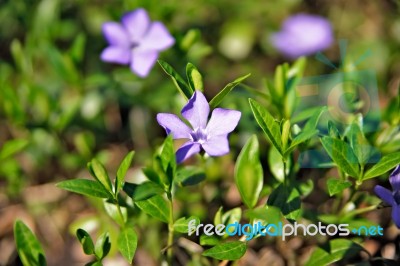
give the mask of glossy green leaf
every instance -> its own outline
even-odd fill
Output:
[[[271,142],[281,155],[283,155],[283,152],[281,140],[281,135],[280,128],[278,124],[269,112],[257,102],[252,99],[249,99],[250,106],[252,110],[254,116],[257,122],[267,136]]]
[[[45,254],[42,248],[40,243],[30,229],[21,221],[17,220],[14,225],[14,236],[17,250],[22,263],[27,266],[45,266],[46,264]]]
[[[351,148],[353,149],[354,153],[358,159],[358,160],[361,165],[365,165],[370,157],[371,153],[371,147],[360,127],[357,123],[352,123],[347,134]]]
[[[88,196],[96,197],[101,198],[112,198],[112,196],[102,185],[95,181],[84,179],[73,179],[71,180],[67,180],[57,183],[57,187],[76,193]]]
[[[90,255],[94,254],[94,244],[92,239],[90,235],[84,230],[80,228],[79,228],[76,233],[76,235],[78,239],[82,246],[83,250],[85,254]]]
[[[288,143],[290,135],[290,131],[291,125],[289,120],[285,120],[282,126],[282,149],[285,151],[288,145]]]
[[[110,235],[106,232],[101,235],[100,236],[97,240],[95,246],[95,255],[98,260],[102,260],[109,252],[111,248],[111,244],[109,236]]]
[[[317,127],[319,119],[324,111],[326,110],[326,107],[319,107],[319,108],[315,110],[315,112],[309,119],[306,123],[300,134],[295,137],[292,141],[289,148],[285,151],[286,155],[294,150],[294,148],[298,146],[300,144],[308,140],[318,133]]]
[[[199,90],[197,91],[202,91],[204,90],[202,77],[200,73],[196,67],[191,63],[188,63],[186,67],[186,73],[188,81],[189,81],[189,85],[193,91]]]
[[[228,242],[219,244],[207,250],[202,253],[203,256],[211,257],[215,259],[222,260],[237,260],[241,258],[245,253],[247,249],[247,245],[245,242],[239,241],[231,241],[233,242]]]
[[[295,187],[287,187],[283,184],[281,184],[276,188],[275,188],[269,197],[266,205],[273,206],[279,208],[282,214],[290,221],[294,221],[299,217],[301,205],[300,194]]]
[[[171,185],[175,176],[176,166],[176,160],[175,153],[173,145],[173,140],[172,135],[169,135],[165,140],[161,148],[159,155],[160,160],[163,171],[166,175],[168,179],[169,185]]]
[[[328,121],[328,129],[329,135],[330,137],[339,139],[340,138],[340,134],[339,131],[332,121]]]
[[[281,212],[279,208],[271,206],[268,206],[264,205],[266,206],[262,206],[249,210],[245,211],[245,216],[250,219],[259,220],[261,220],[266,222],[270,224],[278,224],[281,220]]]
[[[159,185],[153,182],[144,182],[140,184],[136,184],[127,182],[125,182],[123,189],[127,194],[130,197],[135,201],[139,201],[148,199],[156,195],[161,195],[159,194],[165,193],[164,192],[163,188]]]
[[[135,152],[134,151],[130,151],[125,157],[119,167],[117,173],[117,177],[115,183],[115,188],[117,194],[123,186],[126,173],[130,166],[132,162],[133,157]]]
[[[170,76],[174,84],[178,90],[186,99],[186,100],[190,99],[194,91],[178,73],[167,63],[161,60],[158,60],[158,62],[162,68],[165,72],[167,74]]]
[[[181,186],[185,186],[196,185],[204,180],[205,180],[206,176],[204,170],[200,168],[191,166],[188,166],[177,171],[177,174],[175,182],[181,185]]]
[[[345,189],[349,187],[351,187],[352,183],[348,181],[345,181],[334,178],[332,178],[327,181],[327,183],[328,191],[330,196],[340,193]]]
[[[4,143],[0,150],[0,160],[3,160],[19,152],[25,148],[29,143],[29,141],[25,139],[13,139]]]
[[[400,152],[396,152],[396,153],[389,154],[385,156],[376,164],[367,171],[365,173],[363,180],[369,179],[374,177],[379,176],[387,172],[395,167],[400,164]]]
[[[153,169],[149,167],[146,167],[142,169],[142,170],[145,176],[151,181],[157,184],[162,186],[164,185],[160,177],[157,172]]]
[[[242,211],[240,207],[236,207],[222,214],[221,219],[221,223],[226,224],[226,225],[231,223],[238,222],[239,222],[242,216]],[[222,212],[222,209],[221,210]]]
[[[203,246],[214,246],[220,243],[221,242],[221,238],[216,235],[212,235],[208,236],[209,235],[202,234],[200,237],[200,245]]]
[[[323,137],[321,141],[323,146],[331,158],[342,171],[353,177],[358,178],[360,171],[358,163],[358,160],[350,146],[345,142],[341,140],[325,136],[327,137]]]
[[[250,76],[252,74],[248,74],[244,76],[238,78],[232,82],[227,84],[209,103],[212,108],[216,108],[229,93],[239,84],[244,80]]]
[[[117,244],[118,249],[127,261],[131,264],[136,251],[138,240],[137,235],[134,229],[130,227],[127,227],[121,231],[118,237]]]
[[[201,224],[199,218],[194,216],[190,216],[189,218],[182,217],[175,221],[174,225],[174,231],[182,233],[188,233],[190,236],[196,229],[197,225]],[[191,232],[188,232],[189,226],[189,224],[192,230]]]
[[[259,196],[263,186],[263,172],[261,164],[259,160],[259,146],[257,138],[254,134],[247,142],[240,153],[236,162],[234,174],[235,182],[241,196],[242,200],[248,208],[253,208],[257,204]]]
[[[324,245],[314,250],[310,257],[305,266],[313,266],[330,265],[335,262],[339,261],[342,259],[351,257],[356,255],[364,249],[358,244],[349,240],[345,239],[335,239],[330,241]]]
[[[113,193],[113,190],[111,181],[106,170],[102,164],[96,159],[93,159],[88,165],[89,170],[95,179],[101,183],[105,189],[111,193]]]
[[[149,199],[135,202],[135,203],[141,210],[149,215],[162,221],[166,223],[169,221],[170,213],[170,208],[167,202],[162,196],[158,195],[155,196],[150,198]]]

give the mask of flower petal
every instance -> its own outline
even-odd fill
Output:
[[[147,76],[154,65],[158,57],[158,52],[154,51],[141,52],[133,50],[132,54],[131,65],[130,65],[132,72],[136,73],[137,75],[141,77],[145,77]]]
[[[228,134],[229,133],[233,131],[237,125],[239,121],[241,116],[241,112],[239,111],[220,108],[216,108],[212,113],[211,117],[208,123],[206,132],[211,136],[222,135]]]
[[[152,23],[149,30],[145,35],[141,41],[139,46],[137,49],[145,51],[150,50],[154,50],[161,51],[166,49],[170,47],[174,44],[175,40],[171,35],[165,26],[160,22],[156,22]]]
[[[229,147],[228,136],[226,135],[222,135],[218,136],[215,136],[211,137],[208,141],[203,144],[202,143],[202,147],[206,152],[208,154],[211,156],[221,156],[226,154],[229,153]]]
[[[122,23],[129,35],[131,43],[139,43],[148,30],[150,25],[150,19],[146,10],[142,8],[140,8],[128,13],[123,16],[121,20]]]
[[[173,114],[164,113],[160,113],[158,114],[157,115],[157,120],[160,125],[166,130],[167,134],[173,133],[172,134],[174,139],[189,138],[190,138],[191,129],[183,122],[179,119],[179,117]]]
[[[193,155],[200,152],[200,144],[191,142],[192,141],[187,141],[183,146],[178,149],[176,153],[177,163],[181,163]]]
[[[119,46],[127,48],[130,46],[130,42],[128,33],[121,25],[121,24],[114,22],[107,22],[102,25],[102,31],[106,39],[110,45],[115,46]]]
[[[400,230],[400,205],[396,205],[392,207],[392,218],[398,229],[399,228]]]
[[[130,61],[131,57],[131,53],[129,49],[114,46],[110,46],[106,48],[105,48],[101,54],[100,57],[102,61],[114,63],[124,64],[128,64]]]
[[[400,190],[400,165],[398,165],[391,174],[389,178],[389,180],[393,189],[393,190],[398,191]]]
[[[392,206],[396,205],[394,199],[394,198],[391,191],[379,185],[376,185],[374,189],[375,194],[385,202],[390,205]]]
[[[183,108],[181,113],[184,118],[187,119],[195,130],[199,128],[205,129],[206,127],[207,122],[209,113],[209,105],[205,97],[200,91],[196,91],[193,95],[189,100],[187,104]]]

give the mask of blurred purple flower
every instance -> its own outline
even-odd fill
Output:
[[[389,181],[392,187],[393,192],[379,185],[376,185],[374,189],[375,193],[386,203],[392,206],[392,218],[394,221],[397,227],[400,228],[400,166],[399,164],[391,174],[389,178]]]
[[[286,19],[283,24],[281,31],[272,35],[271,40],[274,47],[287,57],[295,59],[301,56],[309,55],[328,48],[332,43],[334,39],[331,25],[329,21],[322,17],[313,15],[301,14],[297,14]]]
[[[179,117],[173,114],[161,113],[157,114],[157,120],[160,125],[165,128],[167,134],[172,133],[174,139],[188,139],[188,141],[176,151],[177,162],[181,163],[191,156],[200,152],[200,146],[204,149],[206,153],[212,156],[221,156],[227,154],[229,151],[228,134],[234,130],[240,120],[241,112],[233,110],[218,108],[214,109],[208,122],[208,118],[210,110],[209,105],[204,95],[200,92],[196,91],[181,111],[182,116],[189,121],[191,128],[182,122]]]
[[[157,60],[159,52],[171,47],[175,41],[166,28],[161,22],[151,22],[148,14],[145,9],[140,8],[124,15],[121,20],[121,24],[114,22],[107,22],[103,24],[102,29],[104,36],[110,45],[101,52],[101,61],[123,64],[130,64],[131,71],[142,77],[146,77]]]

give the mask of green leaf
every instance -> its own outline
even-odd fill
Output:
[[[102,184],[104,188],[112,194],[113,193],[112,184],[110,180],[107,172],[103,165],[96,159],[93,159],[88,165],[89,170],[95,179],[101,183],[99,184]]]
[[[327,181],[327,183],[328,191],[330,196],[340,193],[345,189],[349,187],[351,187],[352,183],[348,181],[345,181],[334,178],[332,178]]]
[[[90,255],[94,254],[94,244],[92,239],[90,235],[84,230],[80,228],[79,228],[76,233],[76,235],[78,239],[82,246],[83,250],[85,254]]]
[[[202,234],[200,237],[200,245],[203,246],[214,246],[220,243],[221,240],[220,237],[216,236],[217,235],[213,235],[207,236],[209,235]]]
[[[291,127],[290,120],[285,120],[282,126],[282,149],[285,151],[287,147],[288,142],[290,135],[290,129]]]
[[[292,141],[290,146],[285,152],[286,155],[292,151],[293,151],[295,147],[304,142],[308,140],[318,133],[317,127],[319,119],[322,114],[326,109],[326,107],[319,107],[306,123],[303,129],[300,134],[295,137]]]
[[[247,249],[247,245],[245,242],[239,241],[231,241],[233,242],[228,242],[220,244],[218,244],[215,246],[207,250],[202,253],[203,256],[211,257],[220,260],[237,260],[241,258],[245,253]]]
[[[245,216],[250,219],[259,220],[265,221],[266,222],[270,224],[278,224],[281,220],[281,214],[280,209],[272,206],[263,206],[248,210],[245,212]]]
[[[400,152],[396,152],[396,153],[389,154],[385,156],[376,164],[368,170],[365,174],[363,178],[363,180],[369,179],[374,177],[379,176],[387,172],[393,168],[400,164]]]
[[[25,148],[29,143],[29,141],[25,139],[15,139],[7,141],[1,148],[0,153],[0,160],[3,160],[19,152]]]
[[[136,251],[138,239],[135,231],[133,228],[127,227],[121,231],[118,237],[117,243],[118,249],[127,261],[131,264]]]
[[[282,145],[281,140],[281,136],[280,129],[279,125],[275,121],[271,114],[263,107],[257,102],[252,99],[249,99],[250,106],[252,110],[254,116],[257,122],[269,139],[281,155],[283,155]]]
[[[283,184],[280,184],[277,188],[273,190],[267,201],[267,205],[276,207],[280,209],[282,214],[290,221],[294,221],[299,217],[301,205],[300,194],[295,187],[287,187]]]
[[[30,229],[21,221],[17,220],[14,225],[14,236],[18,253],[20,258],[23,265],[36,266],[42,266],[46,265],[45,253],[42,248],[40,243]]]
[[[103,233],[97,240],[95,246],[95,253],[96,257],[98,260],[102,260],[109,252],[111,248],[111,243],[109,238],[109,234],[106,232],[107,233]]]
[[[182,233],[188,233],[189,235],[193,234],[193,231],[194,233],[198,224],[199,226],[200,222],[199,218],[194,216],[190,216],[189,218],[182,217],[175,221],[174,225],[174,231]],[[190,225],[193,230],[190,232],[188,232],[189,224],[190,222]]]
[[[282,156],[277,150],[274,146],[271,146],[269,150],[268,158],[268,162],[269,168],[274,177],[280,182],[284,182],[285,177],[284,170],[284,164],[282,160]],[[286,170],[289,170],[289,166],[288,169]]]
[[[118,169],[117,173],[117,177],[115,183],[115,188],[116,194],[118,193],[123,186],[126,173],[130,166],[132,162],[133,157],[135,152],[134,151],[130,151],[123,160]]]
[[[163,171],[166,175],[170,186],[170,188],[175,176],[176,166],[176,159],[173,144],[173,140],[172,135],[169,135],[165,140],[161,148],[161,150],[158,157],[160,158],[161,164]]]
[[[335,239],[330,241],[325,245],[317,248],[313,252],[310,257],[305,266],[314,266],[329,265],[342,259],[351,257],[356,255],[364,249],[359,245],[349,240],[345,239]]]
[[[263,185],[263,172],[261,164],[259,160],[259,146],[257,138],[254,134],[247,142],[240,153],[236,162],[235,167],[234,176],[236,185],[240,193],[242,200],[248,208],[253,208],[257,204],[259,195],[262,189]]]
[[[162,194],[164,192],[163,188],[159,185],[153,182],[144,182],[140,184],[136,184],[127,182],[125,182],[123,189],[127,194],[130,197],[135,201],[139,201],[148,199],[156,195]]]
[[[200,73],[196,67],[191,63],[188,63],[186,67],[186,72],[187,78],[189,82],[189,86],[191,87],[192,91],[198,90],[199,91],[203,91],[204,89],[203,84],[202,77]]]
[[[365,165],[370,157],[371,153],[371,147],[364,135],[360,127],[357,123],[353,123],[352,125],[351,123],[349,130],[346,135],[348,136],[350,145],[354,152],[354,153],[358,159],[358,161],[361,165]]]
[[[158,62],[162,68],[165,72],[167,74],[170,76],[174,84],[178,90],[186,99],[186,100],[190,99],[194,91],[185,81],[169,64],[161,60],[158,60]]]
[[[162,196],[158,195],[146,200],[140,201],[135,202],[136,205],[144,212],[155,218],[156,218],[166,223],[169,221],[170,213],[170,208],[167,202]]]
[[[62,189],[63,189],[80,194],[88,196],[96,197],[101,198],[112,198],[112,196],[102,185],[95,181],[84,179],[73,179],[71,180],[66,180],[58,183],[56,186]]]
[[[153,169],[149,167],[144,167],[146,168],[142,168],[142,170],[145,176],[151,181],[161,186],[163,186],[164,185],[160,177],[157,172]]]
[[[175,182],[181,185],[182,186],[188,186],[195,185],[205,180],[205,173],[203,169],[197,167],[189,166],[178,170]]]
[[[340,134],[339,131],[332,121],[328,121],[328,128],[329,136],[333,138],[339,139],[340,138]]]
[[[236,79],[232,82],[227,84],[209,103],[212,108],[215,108],[221,103],[225,96],[226,96],[239,84],[244,80],[250,76],[252,74],[247,74]]]
[[[331,158],[336,164],[340,169],[352,177],[359,178],[360,168],[359,170],[358,160],[350,146],[348,144],[341,140],[330,137],[324,136],[321,141],[323,146]]]

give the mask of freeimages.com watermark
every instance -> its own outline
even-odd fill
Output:
[[[260,222],[252,224],[241,224],[238,222],[231,223],[227,225],[223,224],[196,224],[196,220],[194,219],[189,221],[188,226],[188,236],[195,234],[197,237],[202,233],[208,236],[216,235],[221,236],[227,235],[230,236],[245,236],[247,241],[257,236],[272,236],[276,237],[280,236],[283,241],[285,241],[287,237],[301,235],[305,236],[326,235],[333,236],[337,235],[342,236],[347,236],[351,234],[373,236],[383,236],[383,229],[380,225],[374,226],[361,226],[357,228],[350,228],[349,224],[331,224],[325,225],[320,222],[317,224],[308,224],[306,225],[295,222],[294,224],[284,224],[280,222],[276,224],[271,223],[271,224],[264,225]]]

